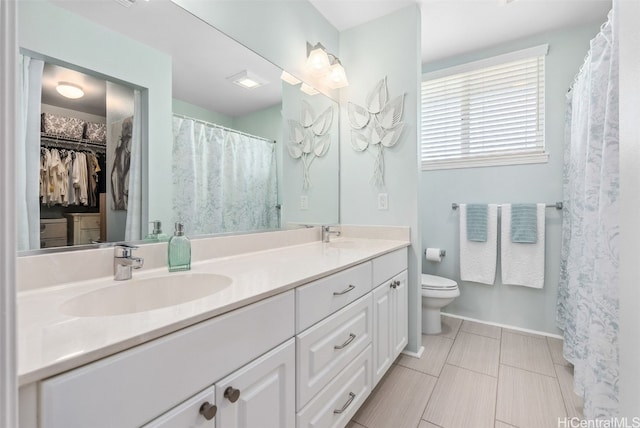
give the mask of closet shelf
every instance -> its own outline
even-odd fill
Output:
[[[89,149],[102,152],[106,152],[106,144],[94,142],[86,139],[74,139],[55,134],[41,132],[41,145],[49,147],[63,148],[77,150]]]

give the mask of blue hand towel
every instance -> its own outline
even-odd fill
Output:
[[[487,238],[488,204],[468,204],[466,208],[467,222],[466,226],[467,228],[467,238],[469,241],[480,242],[486,242]]]
[[[537,204],[513,204],[511,208],[511,242],[516,243],[524,243],[535,244],[537,241]]]

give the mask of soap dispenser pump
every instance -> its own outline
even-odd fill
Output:
[[[184,227],[182,223],[176,222],[174,235],[170,239],[168,243],[168,268],[170,272],[183,271],[190,270],[191,260],[191,244],[189,239],[184,234]]]

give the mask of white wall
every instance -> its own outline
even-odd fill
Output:
[[[427,72],[545,43],[550,44],[546,62],[545,83],[546,87],[545,142],[549,157],[548,163],[525,165],[426,171],[421,173],[422,189],[420,197],[420,220],[422,224],[422,243],[424,247],[439,247],[447,250],[447,255],[441,264],[423,261],[422,272],[445,276],[460,281],[459,268],[459,212],[451,209],[451,203],[518,203],[563,201],[562,182],[565,101],[566,93],[579,69],[589,48],[589,42],[599,31],[600,21],[592,25],[536,36],[470,55],[423,66],[423,71]],[[554,334],[560,333],[555,324],[555,313],[559,272],[562,213],[554,209],[546,209],[546,246],[545,284],[542,290],[501,284],[498,267],[495,285],[486,285],[469,282],[460,282],[461,296],[443,310],[449,313]]]
[[[49,58],[55,59],[69,67],[93,71],[108,79],[137,87],[142,90],[143,103],[148,109],[148,129],[143,130],[148,136],[149,145],[147,160],[143,165],[143,195],[148,198],[148,211],[143,209],[143,222],[147,221],[150,215],[161,220],[166,224],[171,224],[171,176],[165,172],[170,169],[172,160],[171,97],[171,59],[168,55],[91,22],[45,1],[21,1],[18,5],[18,22],[19,26],[18,41],[20,47]]]
[[[340,33],[340,59],[346,70],[350,83],[348,87],[341,90],[340,209],[340,219],[342,224],[388,225],[410,226],[411,230],[411,246],[409,250],[409,351],[416,352],[421,345],[421,300],[419,275],[421,255],[421,244],[418,220],[418,164],[417,151],[419,122],[418,109],[419,102],[421,37],[420,12],[417,6],[410,6],[392,14]],[[397,145],[385,151],[385,186],[379,189],[372,185],[373,160],[371,148],[366,152],[357,152],[351,148],[351,133],[346,106],[349,101],[365,106],[366,96],[376,83],[387,75],[390,99],[405,93],[403,122],[407,125]],[[380,191],[388,194],[388,210],[378,210],[377,202]]]

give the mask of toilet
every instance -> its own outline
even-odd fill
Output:
[[[422,274],[422,334],[437,334],[441,333],[441,329],[440,309],[453,301],[460,293],[457,283],[450,279],[438,276],[427,274]]]

